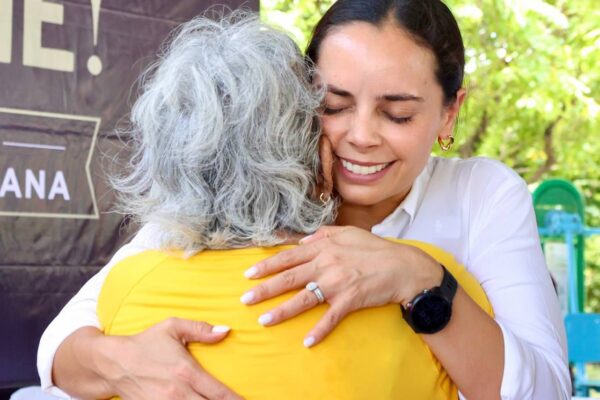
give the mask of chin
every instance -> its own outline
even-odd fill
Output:
[[[382,201],[381,196],[377,196],[372,193],[365,193],[361,190],[338,190],[338,193],[342,199],[343,203],[356,205],[361,206],[370,206],[378,204]]]

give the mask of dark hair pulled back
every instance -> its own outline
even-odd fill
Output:
[[[441,0],[338,0],[325,14],[316,26],[310,43],[307,48],[307,55],[314,63],[318,63],[319,52],[322,42],[333,28],[354,22],[366,22],[376,26],[380,26],[393,19],[399,26],[411,35],[416,42],[432,51],[436,59],[437,63],[435,74],[444,94],[444,100],[447,105],[456,99],[457,92],[462,86],[465,62],[463,41],[457,22],[448,7]]]

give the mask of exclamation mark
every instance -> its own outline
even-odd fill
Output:
[[[93,25],[93,35],[94,49],[97,44],[98,30],[99,14],[100,10],[101,0],[91,0],[92,21]],[[88,58],[87,65],[88,70],[91,74],[96,76],[100,74],[102,70],[102,61],[95,53]]]

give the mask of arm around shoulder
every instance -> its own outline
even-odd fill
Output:
[[[117,251],[109,263],[87,282],[80,290],[65,306],[45,330],[39,343],[37,358],[37,367],[40,378],[42,389],[51,394],[63,397],[69,397],[55,386],[53,378],[61,376],[61,370],[54,368],[55,355],[64,341],[70,336],[83,328],[93,328],[99,332],[99,324],[96,311],[98,297],[103,284],[112,267],[125,258],[147,249],[147,244],[153,232],[145,227],[138,234],[134,240]]]

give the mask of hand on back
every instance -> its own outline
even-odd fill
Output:
[[[305,345],[309,347],[323,340],[349,313],[360,309],[394,303],[403,304],[409,301],[421,290],[439,285],[443,271],[435,260],[416,247],[391,242],[356,227],[328,227],[320,228],[314,235],[304,239],[301,246],[280,253],[259,263],[246,273],[249,278],[259,278],[275,274],[272,278],[260,283],[243,297],[243,302],[254,304],[303,287],[310,282],[316,282],[330,308],[306,337]],[[270,311],[264,320],[266,325],[273,325],[282,322],[318,305],[318,297],[309,290],[301,290],[297,295]]]
[[[241,398],[203,369],[192,357],[185,346],[191,342],[216,343],[226,338],[228,331],[228,327],[216,327],[204,322],[170,318],[153,326],[142,333],[132,336],[121,336],[117,345],[113,347],[111,356],[118,358],[111,369],[107,369],[105,378],[112,391],[124,399],[183,399],[236,400]]]

